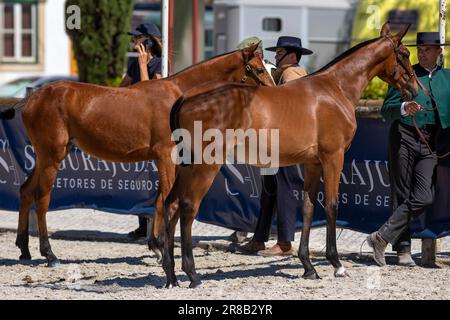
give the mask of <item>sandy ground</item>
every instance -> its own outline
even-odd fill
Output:
[[[322,279],[313,281],[302,279],[303,269],[297,257],[271,258],[248,256],[217,249],[222,246],[226,248],[229,243],[224,240],[218,240],[214,242],[201,242],[194,252],[197,270],[202,275],[203,289],[188,289],[189,282],[187,277],[181,270],[180,247],[175,247],[176,263],[176,272],[182,288],[164,289],[165,277],[161,267],[149,252],[144,244],[104,241],[89,241],[52,239],[51,243],[55,253],[63,260],[61,266],[54,269],[47,268],[44,260],[39,257],[38,239],[33,236],[30,240],[30,250],[34,259],[30,265],[20,264],[18,260],[19,251],[14,245],[15,233],[5,231],[0,233],[0,299],[233,299],[253,300],[302,299],[450,299],[450,253],[442,253],[438,257],[439,269],[413,268],[405,268],[389,265],[383,268],[375,267],[366,254],[349,253],[341,255],[343,264],[350,273],[351,278],[334,278],[332,266],[327,262],[322,252],[314,252],[313,263]],[[386,259],[393,264],[394,257]]]

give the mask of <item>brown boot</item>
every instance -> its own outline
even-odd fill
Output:
[[[412,258],[411,253],[410,251],[405,251],[403,252],[397,252],[398,261],[398,265],[408,267],[415,267],[417,266],[415,262]]]
[[[275,244],[275,245],[268,249],[264,250],[258,251],[258,255],[265,256],[265,257],[278,256],[286,256],[293,255],[293,250],[290,242],[288,241],[280,241]]]
[[[371,234],[366,238],[369,246],[374,249],[373,250],[373,258],[376,263],[380,266],[382,266],[386,265],[385,256],[385,250],[387,246],[388,242],[385,241],[378,232],[374,232]]]
[[[261,250],[265,250],[265,246],[264,242],[257,241],[252,238],[250,241],[243,245],[238,246],[236,249],[236,250],[246,254],[252,254],[256,253]]]

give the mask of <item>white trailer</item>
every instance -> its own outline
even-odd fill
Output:
[[[310,73],[331,61],[334,57],[349,48],[351,41],[351,32],[358,0],[229,0],[214,0],[214,7],[215,14],[214,37],[215,55],[234,50],[237,44],[245,38],[252,36],[257,36],[262,39],[264,48],[275,45],[278,37],[284,35],[301,37],[303,46],[314,51],[314,55],[303,57],[301,63]],[[264,51],[265,58],[274,62],[274,56],[272,52]]]

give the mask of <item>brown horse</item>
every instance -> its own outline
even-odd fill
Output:
[[[162,225],[162,203],[161,198],[167,195],[175,179],[175,166],[169,156],[174,144],[171,140],[169,121],[170,108],[183,92],[199,85],[213,81],[246,82],[256,84],[273,85],[273,81],[267,72],[260,57],[255,54],[257,43],[249,48],[222,55],[191,67],[169,78],[155,81],[145,81],[126,88],[113,88],[73,82],[55,82],[33,93],[28,99],[22,111],[23,121],[36,155],[36,166],[20,189],[20,205],[18,231],[16,244],[21,250],[20,259],[29,260],[31,256],[28,247],[28,212],[35,202],[38,220],[41,254],[47,258],[49,266],[56,266],[59,262],[51,249],[48,237],[46,218],[52,187],[61,162],[67,155],[73,145],[77,145],[80,149],[100,159],[118,162],[131,162],[155,160],[159,172],[160,182],[159,194],[156,203],[157,210],[154,221],[153,231],[149,241],[149,247],[154,248],[162,245],[156,241]],[[11,118],[15,113],[11,109],[1,113],[0,118]]]
[[[418,91],[417,81],[409,60],[409,51],[400,43],[408,28],[395,35],[390,34],[389,24],[385,24],[381,32],[381,37],[361,44],[351,49],[317,72],[308,76],[278,87],[259,87],[235,84],[214,84],[200,93],[189,94],[179,99],[172,109],[171,118],[172,131],[181,128],[194,135],[194,122],[201,121],[203,133],[211,129],[220,131],[226,137],[225,131],[231,129],[245,131],[267,129],[279,131],[279,167],[300,163],[304,164],[305,196],[303,210],[303,229],[299,251],[299,257],[305,269],[304,278],[315,279],[320,278],[310,261],[308,245],[311,224],[322,171],[325,184],[327,225],[327,245],[326,256],[333,266],[337,277],[348,275],[339,260],[336,244],[336,224],[340,173],[343,167],[344,153],[349,147],[356,131],[355,107],[364,89],[372,78],[377,76],[400,90],[406,99],[411,99]],[[163,265],[167,278],[167,287],[178,286],[174,270],[173,244],[176,221],[181,219],[182,267],[191,281],[190,287],[198,287],[201,282],[195,270],[192,248],[191,227],[202,199],[210,187],[224,160],[224,155],[221,163],[208,164],[195,162],[180,168],[171,192],[165,202],[165,211],[167,222],[166,238],[163,255]],[[222,137],[218,142],[220,154],[226,155],[237,147],[235,138],[229,146]],[[200,142],[200,151],[190,147],[190,158],[200,156],[210,144]],[[244,160],[248,163],[263,167],[261,160],[253,164],[247,156],[253,146],[244,144]],[[174,201],[179,201],[177,210],[172,209]],[[187,144],[194,145],[196,137]],[[269,144],[267,148],[273,154]]]

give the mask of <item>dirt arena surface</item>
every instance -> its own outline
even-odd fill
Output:
[[[181,287],[169,290],[164,289],[165,277],[161,267],[150,253],[144,243],[130,243],[119,241],[87,241],[60,239],[50,239],[54,250],[62,261],[60,268],[48,269],[45,262],[39,255],[38,238],[30,237],[30,250],[34,260],[28,266],[18,262],[19,251],[14,245],[15,233],[3,230],[0,234],[0,299],[210,299],[219,300],[223,299],[264,300],[292,299],[296,300],[309,299],[450,299],[450,253],[443,252],[438,257],[439,269],[415,268],[405,268],[389,265],[383,268],[375,267],[367,256],[367,246],[364,253],[349,253],[341,254],[343,264],[350,273],[351,278],[334,278],[332,266],[327,262],[322,251],[315,252],[312,257],[313,263],[322,279],[315,281],[301,279],[303,269],[297,257],[271,258],[244,255],[219,249],[227,248],[229,244],[226,240],[200,241],[194,251],[197,270],[203,277],[203,289],[188,289],[189,282],[187,276],[181,270],[181,261],[179,244],[175,247],[176,271]],[[389,256],[388,263],[394,263],[394,258]]]

